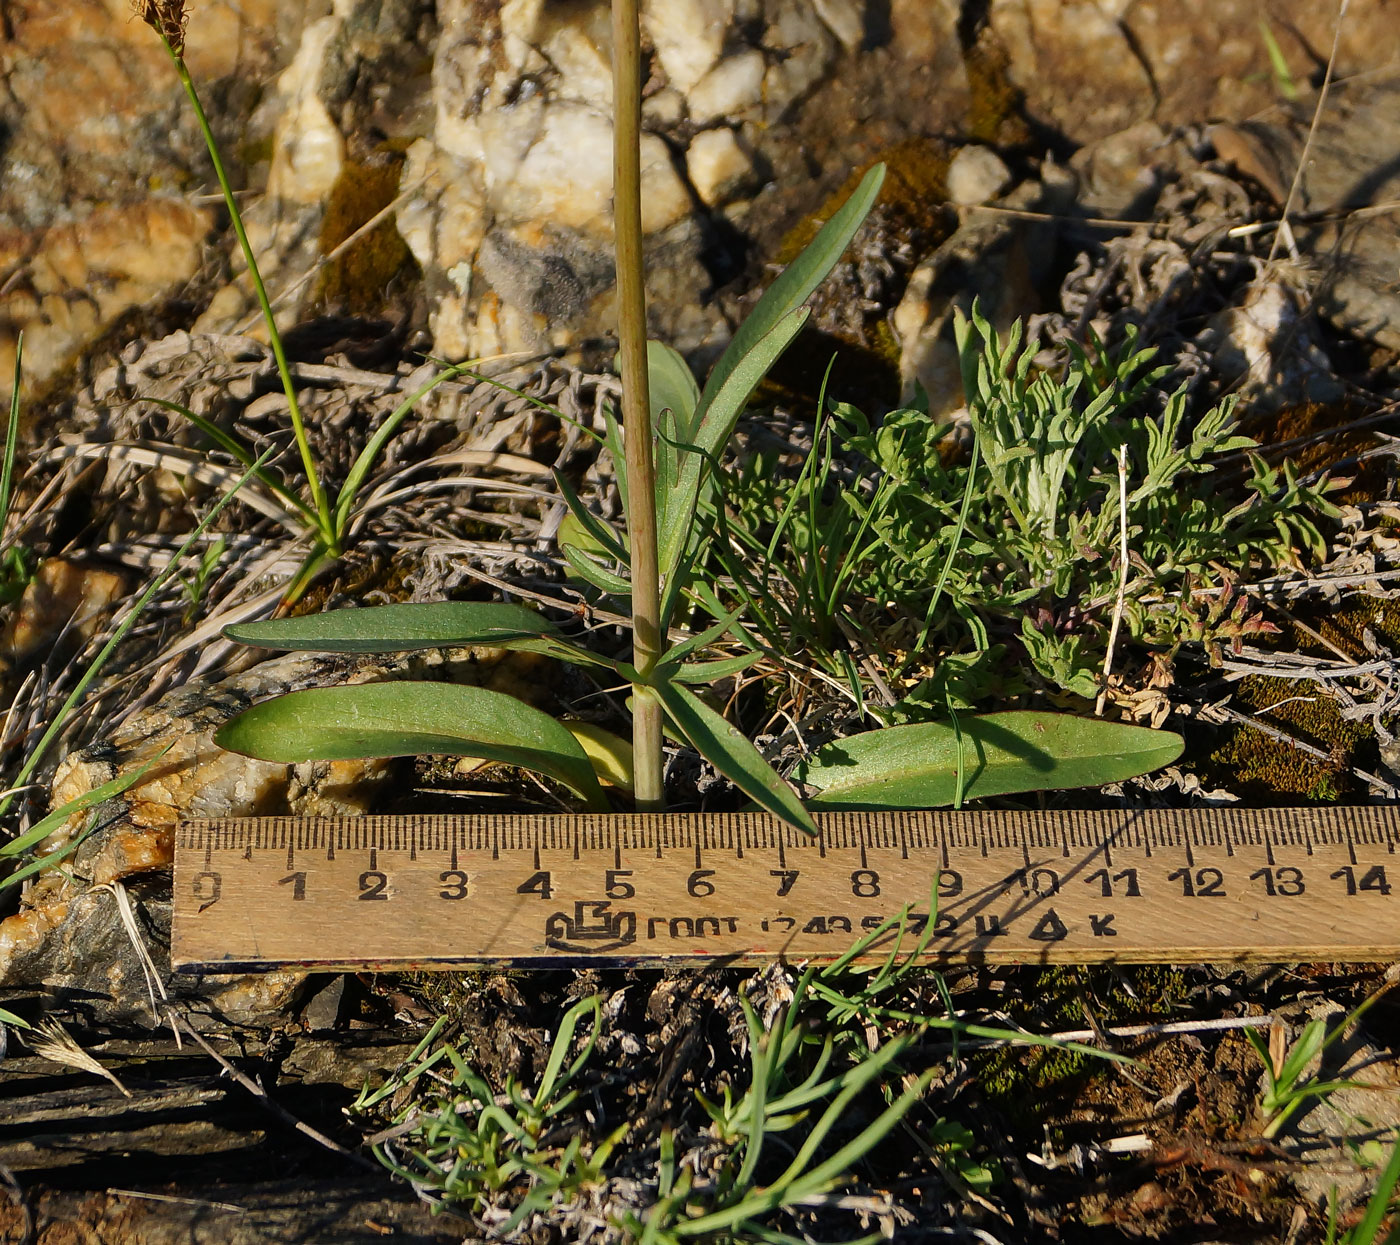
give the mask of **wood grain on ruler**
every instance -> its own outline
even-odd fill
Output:
[[[294,963],[342,967],[457,967],[468,964],[644,963],[698,958],[757,963],[775,958],[829,960],[907,907],[906,949],[934,922],[927,952],[930,962],[1159,962],[1201,960],[1381,959],[1400,956],[1400,895],[1393,894],[1400,820],[1387,808],[861,813],[821,815],[815,841],[762,814],[370,817],[350,819],[232,819],[184,823],[178,833],[173,956],[177,967],[235,972]]]

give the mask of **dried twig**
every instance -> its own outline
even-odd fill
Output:
[[[1288,226],[1289,217],[1300,187],[1327,98],[1338,52],[1341,27],[1350,0],[1339,0],[1339,4],[1332,46],[1310,126],[1280,218],[1280,227],[1273,240],[1267,259],[1265,272],[1274,262],[1281,243],[1287,240],[1291,241],[1291,231]]]
[[[383,1170],[376,1164],[337,1142],[293,1115],[273,1099],[262,1085],[239,1070],[210,1044],[203,1035],[173,1008],[168,1008],[167,1015],[171,1027],[183,1029],[223,1069],[224,1073],[264,1104],[277,1117],[319,1145],[350,1160],[363,1168],[380,1174]]]
[[[1103,685],[1096,702],[1095,710],[1096,716],[1102,716],[1108,690],[1117,638],[1124,610],[1129,568],[1126,449],[1125,445],[1118,448],[1118,472],[1120,492],[1119,517],[1120,539],[1120,570],[1117,594],[1108,640],[1103,670]]]

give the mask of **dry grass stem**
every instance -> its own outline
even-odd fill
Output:
[[[52,1062],[88,1072],[106,1079],[126,1097],[131,1098],[132,1094],[113,1073],[81,1048],[57,1019],[49,1019],[39,1023],[34,1034],[27,1039],[30,1046],[38,1055]]]

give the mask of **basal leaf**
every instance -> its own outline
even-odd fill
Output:
[[[878,194],[884,178],[884,165],[875,165],[865,175],[856,190],[821,228],[814,239],[771,285],[744,320],[708,378],[691,419],[689,440],[697,446],[699,453],[681,452],[675,487],[659,500],[659,566],[666,579],[673,579],[683,556],[701,486],[706,456],[716,459],[729,439],[750,394],[806,322],[802,305],[835,265],[865,219]]]
[[[693,519],[707,462],[705,454],[717,455],[728,440],[750,394],[804,326],[809,313],[799,308],[777,323],[767,334],[753,342],[746,355],[727,371],[724,383],[698,414],[700,425],[694,439],[695,451],[681,451],[675,486],[662,498],[658,498],[658,525],[659,565],[663,576],[669,580],[682,560],[693,526]]]
[[[752,666],[762,659],[762,653],[751,652],[739,656],[696,663],[673,663],[667,660],[658,669],[658,677],[685,684],[707,684],[738,674]]]
[[[229,625],[222,632],[228,639],[252,646],[279,650],[348,653],[382,653],[478,644],[525,649],[537,648],[530,641],[557,635],[557,628],[537,612],[521,605],[502,603],[454,602],[418,602],[335,610],[312,615]]]
[[[426,755],[470,756],[517,766],[550,776],[579,793],[596,812],[608,807],[587,754],[568,729],[549,716],[509,696],[478,687],[407,681],[312,689],[290,693],[259,704],[229,720],[214,734],[215,742],[225,749],[269,761],[287,763]]]
[[[810,834],[816,835],[815,824],[792,788],[766,761],[748,738],[688,690],[674,683],[661,682],[651,687],[674,725],[691,744],[745,794],[762,808]]]
[[[1184,742],[1174,733],[1066,714],[1016,711],[958,718],[958,731],[948,722],[889,727],[836,741],[821,749],[794,773],[796,778],[819,789],[807,802],[813,808],[897,809],[934,807],[954,803],[957,791],[960,731],[964,799],[1028,791],[1103,785],[1145,773],[1177,760]]]
[[[669,409],[674,413],[676,430],[683,439],[689,439],[693,432],[692,421],[700,399],[700,390],[689,366],[678,352],[661,342],[650,339],[647,344],[648,382],[652,417],[655,422],[663,409]]]

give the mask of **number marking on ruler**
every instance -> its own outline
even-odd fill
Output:
[[[173,960],[186,971],[237,972],[293,965],[351,968],[449,968],[477,964],[545,965],[718,960],[742,963],[839,957],[855,939],[908,908],[906,948],[934,922],[927,952],[929,962],[1057,963],[1400,958],[1400,863],[1394,860],[1400,821],[1388,808],[819,814],[820,838],[813,841],[762,814],[527,816],[493,815],[205,820],[182,823],[177,834]]]

